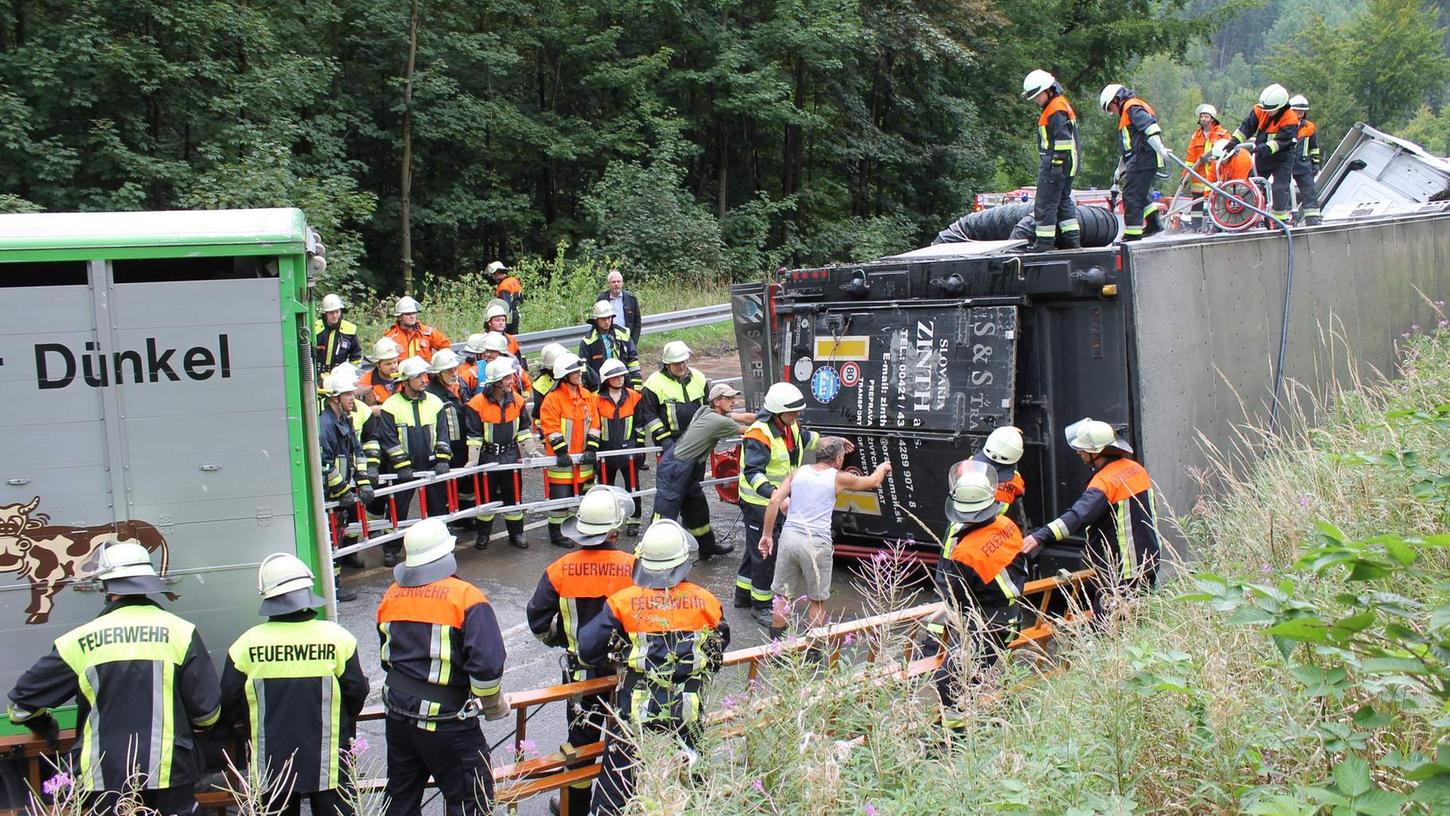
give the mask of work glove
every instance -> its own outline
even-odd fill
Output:
[[[410,467],[405,467],[397,470],[397,477],[399,482],[406,482],[414,479],[414,470]]]
[[[366,486],[360,487],[358,492],[359,500],[364,504],[371,504],[375,498],[374,494],[374,490],[370,485]]]
[[[556,455],[556,466],[559,468],[566,469],[574,467],[574,461],[567,452],[558,452]]]
[[[585,465],[592,465],[596,463],[598,459],[596,451],[590,450],[585,450],[580,456],[580,464]]]
[[[449,472],[450,468],[450,462],[440,461],[433,466],[433,473],[436,475],[443,475]]]
[[[357,491],[352,490],[348,490],[338,497],[337,501],[340,509],[345,508],[349,508],[356,504],[358,497]]]
[[[380,484],[378,468],[374,467],[369,467],[366,472],[367,478],[370,483],[374,485]]]
[[[480,698],[482,702],[482,714],[486,720],[494,721],[506,718],[511,713],[503,694],[500,692]]]
[[[59,724],[51,714],[47,713],[28,719],[24,724],[34,735],[43,739],[48,749],[53,752],[59,749]]]

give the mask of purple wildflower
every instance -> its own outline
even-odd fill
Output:
[[[525,739],[519,742],[518,747],[519,751],[526,755],[533,755],[537,753],[536,743],[533,740]]]
[[[349,752],[354,756],[359,756],[367,752],[371,748],[365,737],[355,737],[351,742]]]
[[[847,632],[844,636],[842,640],[843,645],[848,646],[854,643],[856,639],[856,635],[852,632]]]
[[[53,797],[57,795],[63,790],[71,787],[73,782],[70,776],[63,772],[59,772],[45,781],[42,786],[43,791],[46,796]]]
[[[1299,498],[1299,504],[1302,508],[1306,508],[1310,506],[1311,498],[1309,494],[1302,494]]]
[[[762,781],[759,779],[754,779],[751,784],[752,789],[759,793],[764,793],[764,789]]]
[[[1450,320],[1444,319],[1438,320],[1437,328],[1444,329],[1450,326]]]
[[[872,803],[866,803],[863,808],[863,812],[864,816],[878,816],[878,812]]]

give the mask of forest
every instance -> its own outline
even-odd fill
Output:
[[[1036,109],[1018,97],[1022,76],[1035,66],[1052,70],[1065,87],[1082,123],[1086,164],[1077,186],[1107,186],[1114,161],[1111,121],[1095,105],[1102,84],[1123,80],[1156,107],[1170,142],[1182,151],[1199,101],[1217,104],[1229,129],[1247,113],[1261,84],[1275,80],[1311,98],[1327,153],[1357,120],[1421,141],[1441,154],[1448,148],[1446,0],[612,0],[288,0],[0,0],[0,212],[300,206],[329,240],[328,287],[354,293],[411,291],[420,278],[462,276],[497,258],[607,258],[641,277],[719,281],[756,277],[781,265],[863,258],[920,244],[971,205],[972,196],[1033,182]]]

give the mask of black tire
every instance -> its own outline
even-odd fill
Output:
[[[1111,245],[1118,237],[1119,226],[1116,216],[1105,207],[1093,205],[1078,206],[1078,215],[1081,232],[1082,246],[1087,247],[1099,247]]]

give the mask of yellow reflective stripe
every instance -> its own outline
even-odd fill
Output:
[[[1233,140],[1239,143],[1246,141],[1246,136],[1241,130],[1236,128],[1231,135]]]
[[[1008,577],[1005,568],[994,579],[1000,590],[1006,599],[1015,603],[1016,599],[1019,595],[1019,591],[1015,585]]]
[[[1055,519],[1049,523],[1048,528],[1049,532],[1054,536],[1055,540],[1060,541],[1068,537],[1069,532],[1065,523],[1060,519]]]
[[[1268,150],[1272,155],[1278,152],[1280,148],[1280,143],[1275,139],[1271,139],[1267,141]]]
[[[578,648],[575,628],[577,624],[577,599],[561,597],[559,606],[561,626],[565,634],[567,651],[571,654],[578,655]]]
[[[1131,501],[1131,496],[1119,502],[1116,508],[1117,524],[1117,536],[1121,562],[1120,570],[1121,576],[1125,581],[1132,577],[1134,554],[1132,544],[1131,532],[1129,527],[1130,521],[1129,505]]]
[[[1044,151],[1048,150],[1049,139],[1047,129],[1045,125],[1039,125],[1039,148]]]
[[[1072,140],[1058,140],[1053,142],[1054,149],[1060,151],[1071,151],[1076,149],[1076,143]]]
[[[440,668],[438,673],[440,685],[448,685],[451,679],[452,660],[451,627],[437,626],[439,633],[439,658]]]
[[[1161,128],[1157,122],[1154,122],[1147,127],[1144,132],[1145,136],[1161,135]]]
[[[470,677],[470,690],[475,696],[484,697],[499,693],[501,688],[501,680],[487,681],[480,681],[475,678]]]
[[[175,725],[174,708],[172,704],[174,689],[175,664],[163,661],[160,665],[160,678],[153,677],[153,684],[157,679],[161,680],[159,694],[153,689],[153,707],[159,707],[161,711],[152,710],[153,726],[159,712],[161,719],[160,745],[151,745],[153,751],[159,747],[159,759],[153,755],[156,773],[156,788],[171,788],[171,772],[174,749]]]

